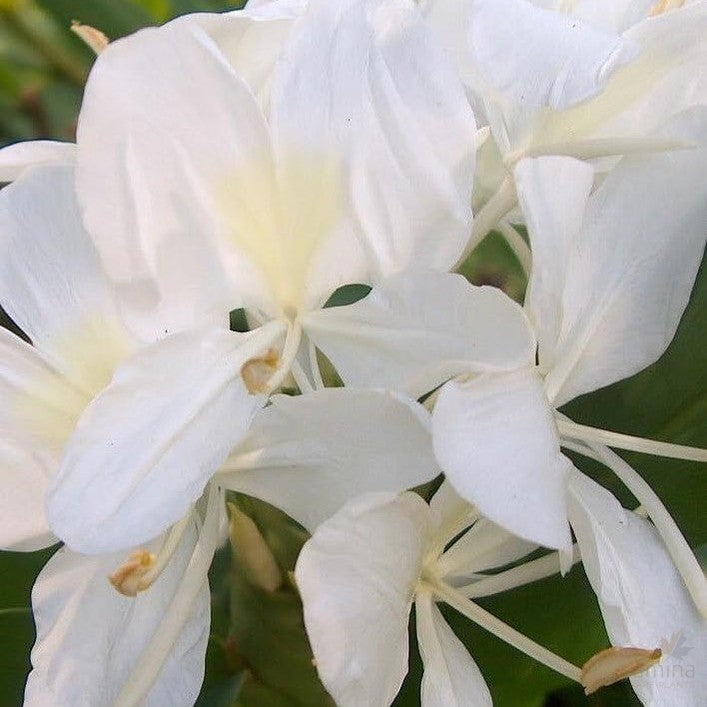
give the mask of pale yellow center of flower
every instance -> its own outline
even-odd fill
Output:
[[[109,383],[118,364],[130,351],[130,345],[126,335],[117,323],[96,317],[83,323],[80,327],[63,335],[52,346],[52,358],[65,364],[61,373],[47,369],[40,371],[36,379],[18,389],[13,401],[15,413],[22,422],[22,427],[45,443],[59,449],[71,435],[80,416],[87,405]]]
[[[581,676],[581,681],[586,694],[591,694],[602,687],[610,685],[625,678],[639,674],[651,668],[660,661],[662,654],[661,649],[646,649],[630,647],[611,647],[596,654],[582,667]]]
[[[285,154],[276,167],[270,155],[260,155],[224,179],[217,189],[217,203],[228,229],[228,236],[234,244],[258,269],[274,300],[289,314],[299,311],[313,258],[319,247],[333,231],[339,219],[343,202],[340,164],[333,156],[323,154],[291,152]]]

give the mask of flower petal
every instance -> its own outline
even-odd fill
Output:
[[[673,336],[690,295],[706,240],[707,201],[701,179],[707,154],[704,139],[707,123],[707,109],[688,110],[672,123],[665,131],[699,147],[649,155],[626,157],[614,168],[588,201],[582,228],[572,244],[563,278],[555,284],[562,293],[563,320],[552,369],[546,379],[546,391],[555,406],[633,374],[655,361],[665,350]],[[523,206],[534,212],[530,243],[553,237],[554,225],[542,223],[546,213],[527,202]],[[535,194],[545,193],[544,202],[553,198],[556,181],[552,162],[535,170],[545,186],[536,187]],[[542,251],[555,247],[555,243],[548,243]]]
[[[78,127],[77,190],[87,227],[94,236],[106,268],[114,279],[129,286],[153,287],[155,301],[168,300],[175,317],[183,312],[176,326],[193,324],[194,316],[215,311],[225,312],[242,304],[244,297],[263,298],[262,286],[248,261],[224,232],[224,202],[229,183],[239,170],[267,172],[270,144],[264,116],[249,86],[240,78],[209,32],[232,26],[233,18],[208,14],[208,23],[184,17],[159,28],[148,28],[110,44],[96,60],[87,84]]]
[[[224,469],[239,469],[218,478],[222,486],[258,497],[276,505],[311,531],[341,508],[347,500],[365,492],[402,491],[428,481],[440,473],[432,450],[429,413],[418,403],[387,392],[329,389],[298,397],[276,396],[272,404],[257,415],[248,435],[231,456]]]
[[[570,479],[568,498],[570,518],[578,543],[586,572],[597,596],[612,645],[663,649],[664,656],[661,664],[641,675],[630,678],[634,689],[644,704],[677,707],[700,704],[707,691],[707,676],[701,668],[707,649],[707,624],[695,607],[657,532],[650,522],[624,509],[610,493],[576,470]]]
[[[133,599],[123,596],[108,583],[107,576],[126,560],[124,553],[93,556],[79,555],[66,548],[60,549],[41,571],[33,590],[32,601],[37,629],[37,638],[31,656],[33,668],[27,682],[24,704],[30,707],[44,707],[48,705],[70,705],[78,707],[107,707],[113,704],[167,610],[194,548],[196,531],[193,527],[185,536],[170,562],[153,586]],[[143,704],[153,707],[192,705],[200,690],[204,672],[204,660],[209,631],[209,589],[206,581],[166,664]]]
[[[571,465],[561,452],[551,410],[543,392],[541,380],[530,368],[505,374],[482,375],[465,384],[452,381],[442,388],[433,411],[433,439],[436,456],[447,477],[458,493],[476,506],[480,513],[507,530],[527,540],[552,548],[568,548],[570,541],[565,495],[566,474]]]
[[[534,326],[538,342],[538,353],[541,370],[547,372],[554,365],[557,347],[564,315],[562,298],[568,265],[575,251],[594,178],[594,171],[591,166],[581,161],[563,157],[548,157],[543,159],[524,159],[516,167],[514,174],[518,197],[532,241],[533,263],[525,300],[525,308]]]
[[[344,164],[356,225],[375,277],[386,276],[413,265],[446,270],[455,262],[469,237],[471,218],[470,200],[475,148],[475,122],[461,85],[450,62],[432,38],[415,4],[375,0],[342,0],[336,3],[313,0],[286,50],[273,81],[271,121],[277,146],[287,145],[335,154]],[[324,279],[326,269],[341,272],[341,250],[334,240],[315,266],[315,279]]]
[[[434,273],[409,273],[390,278],[373,289],[367,297],[352,305],[329,308],[307,314],[302,320],[308,335],[332,362],[346,384],[359,387],[385,387],[418,397],[458,373],[471,370],[500,370],[529,365],[534,361],[535,342],[529,325],[520,307],[497,288],[471,286],[461,275]]]
[[[614,69],[636,56],[635,46],[615,34],[598,30],[574,17],[540,8],[525,0],[474,0],[468,15],[468,38],[471,57],[482,79],[501,92],[504,98],[532,107],[546,106],[560,110],[600,93]]]
[[[109,381],[117,361],[126,355],[132,344],[118,314],[112,290],[104,275],[90,237],[82,227],[73,187],[74,175],[72,166],[45,166],[36,168],[0,192],[0,302],[14,321],[53,364],[88,394],[95,394]]]
[[[250,396],[238,372],[246,361],[267,351],[283,332],[282,324],[275,322],[249,334],[207,329],[177,334],[137,353],[120,366],[111,384],[89,405],[65,451],[64,459],[47,506],[52,529],[74,550],[91,553],[112,551],[148,541],[184,515],[190,504],[197,500],[212,475],[244,435],[256,410],[264,404],[264,396]]]
[[[0,408],[0,466],[3,470],[5,486],[0,502],[0,546],[6,549],[27,551],[49,546],[56,541],[47,524],[45,513],[45,497],[53,477],[59,467],[61,449],[88,400],[71,386],[35,349],[0,327],[0,398],[3,402]]]
[[[421,707],[462,707],[470,704],[475,707],[492,706],[492,701],[489,690],[479,669],[466,648],[456,636],[448,625],[435,605],[429,592],[420,592],[416,599],[416,624],[418,643],[422,658],[424,670],[421,687]]]
[[[29,168],[40,165],[53,164],[74,164],[76,145],[72,143],[44,140],[36,140],[16,143],[0,149],[0,182],[11,182],[17,179]]]
[[[408,668],[408,621],[414,588],[420,573],[429,531],[430,510],[418,495],[409,492],[400,496],[378,493],[358,497],[350,502],[334,516],[320,525],[301,551],[295,570],[297,585],[303,601],[305,624],[321,681],[337,703],[343,707],[362,705],[388,707],[399,690]]]

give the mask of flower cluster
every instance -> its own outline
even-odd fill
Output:
[[[27,338],[0,329],[0,454],[5,492],[0,503],[0,540],[5,549],[32,550],[64,542],[38,577],[32,596],[37,633],[25,698],[28,705],[190,705],[200,691],[209,626],[208,567],[227,534],[227,493],[243,492],[277,506],[311,532],[294,572],[317,671],[328,692],[340,706],[390,705],[408,670],[408,621],[413,604],[424,671],[420,698],[425,707],[492,703],[483,675],[436,605],[445,603],[495,635],[591,691],[628,675],[644,705],[704,705],[707,673],[669,689],[651,674],[663,639],[678,631],[703,654],[707,651],[707,581],[683,535],[651,487],[611,447],[707,462],[706,452],[579,425],[560,411],[564,403],[647,368],[667,349],[689,299],[707,236],[707,82],[707,2],[464,0],[253,0],[240,12],[189,15],[108,44],[97,31],[89,34],[98,55],[86,86],[75,144],[30,141],[0,150],[0,236],[0,303]],[[599,602],[612,646],[579,668],[501,621],[473,600],[565,571],[581,561]],[[503,235],[529,278],[522,307],[497,287],[473,285],[455,271],[492,229]],[[618,477],[641,505],[630,510],[575,466],[566,451],[595,460]],[[362,296],[347,305],[331,300],[340,287],[357,284]],[[228,326],[236,310],[248,326]]]

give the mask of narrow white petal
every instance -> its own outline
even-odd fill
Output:
[[[695,607],[659,536],[650,522],[623,508],[610,493],[576,470],[570,480],[568,498],[571,523],[577,538],[586,572],[597,595],[609,636],[613,645],[646,648],[662,648],[665,653],[661,663],[644,674],[631,678],[634,689],[644,704],[665,707],[700,707],[707,691],[707,675],[704,670],[704,657],[707,653],[707,624]]]
[[[490,693],[482,675],[470,654],[448,625],[435,605],[430,592],[420,592],[415,601],[418,644],[422,657],[424,670],[421,687],[421,707],[465,707],[469,705],[476,707],[492,706],[492,702]]]
[[[76,554],[66,548],[59,550],[42,570],[34,586],[32,600],[37,630],[37,638],[31,656],[33,668],[29,676],[25,693],[25,706],[44,707],[48,705],[70,705],[74,707],[110,707],[131,673],[145,646],[162,621],[194,548],[196,531],[193,527],[186,535],[170,563],[154,585],[134,598],[124,597],[112,587],[106,577],[125,561],[125,553],[90,556]],[[209,585],[204,580],[204,585],[164,668],[144,703],[152,707],[192,705],[200,690],[204,671],[204,659],[209,630]]]
[[[655,361],[670,343],[689,298],[707,237],[704,226],[707,215],[707,201],[702,179],[707,150],[704,144],[707,109],[699,108],[684,113],[666,128],[666,132],[698,147],[657,154],[627,157],[614,169],[589,199],[581,231],[575,239],[566,267],[564,280],[556,283],[562,290],[563,322],[552,370],[545,381],[548,392],[556,407],[581,394],[634,374]],[[531,244],[544,228],[539,219],[531,233]],[[550,198],[547,185],[544,193]]]
[[[343,707],[388,707],[397,693],[408,669],[408,620],[414,589],[420,573],[429,531],[430,510],[418,495],[407,493],[401,496],[379,493],[359,497],[350,502],[329,520],[320,525],[301,551],[295,570],[296,581],[303,602],[305,624],[321,681],[337,703]]]
[[[567,548],[570,543],[565,494],[566,475],[571,463],[561,452],[551,410],[543,392],[541,380],[531,368],[505,374],[484,374],[464,384],[452,381],[444,386],[437,400],[433,414],[433,439],[436,456],[448,479],[460,495],[476,506],[479,512],[507,530],[529,541],[553,548]]]
[[[532,242],[533,262],[525,300],[525,308],[534,326],[538,342],[538,352],[541,369],[546,372],[553,366],[564,315],[562,298],[568,265],[576,249],[594,176],[593,168],[584,162],[564,157],[548,157],[541,159],[524,159],[515,167],[514,175],[518,197]]]
[[[537,544],[527,541],[507,531],[485,518],[481,518],[448,550],[443,554],[438,563],[438,568],[447,576],[462,577],[493,568],[498,568],[520,559],[537,548]]]
[[[405,392],[413,397],[419,397],[454,375],[471,370],[507,370],[534,363],[535,341],[527,319],[519,306],[497,288],[472,286],[461,275],[434,273],[409,273],[390,278],[374,288],[367,297],[352,305],[329,308],[307,314],[303,321],[309,336],[331,361],[346,384],[358,387],[384,387]]]
[[[73,549],[83,552],[106,552],[147,541],[184,515],[188,507],[202,494],[205,484],[246,432],[256,410],[266,402],[263,395],[250,395],[238,373],[246,360],[264,354],[283,332],[277,321],[249,334],[207,329],[177,334],[141,351],[120,366],[111,384],[89,405],[65,451],[63,462],[49,499],[48,508],[51,527]]]
[[[261,498],[279,507],[311,531],[342,507],[348,500],[364,492],[383,491],[397,492],[414,487],[440,474],[432,449],[429,413],[418,403],[387,392],[329,389],[298,397],[278,396],[272,400],[272,404],[257,415],[246,438],[234,451],[224,468],[234,470],[219,477],[219,484]]]
[[[71,143],[43,140],[36,140],[16,143],[0,149],[0,182],[11,182],[17,179],[27,170],[36,166],[50,164],[74,164],[76,144]]]

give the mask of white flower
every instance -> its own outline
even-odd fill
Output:
[[[678,136],[670,134],[654,137],[653,132],[673,116],[690,107],[707,103],[707,87],[703,69],[707,54],[703,38],[707,28],[707,2],[699,1],[674,9],[679,3],[657,3],[652,13],[650,3],[576,3],[552,2],[532,3],[527,0],[433,0],[425,5],[428,18],[441,42],[455,55],[461,75],[470,89],[477,116],[485,115],[492,135],[480,149],[475,192],[476,217],[473,236],[465,252],[469,252],[516,204],[512,173],[514,165],[525,156],[566,155],[587,159],[667,149],[675,146]],[[616,160],[600,162],[602,169],[609,169]]]
[[[195,329],[172,336],[124,362],[109,387],[92,402],[70,442],[48,506],[54,530],[73,548],[88,552],[109,551],[147,541],[179,519],[248,428],[254,410],[292,373],[303,392],[320,383],[313,342],[306,340],[326,299],[340,284],[373,281],[409,267],[444,269],[453,263],[468,236],[474,147],[474,119],[453,71],[429,37],[416,7],[385,1],[332,3],[316,0],[291,29],[263,99],[230,56],[228,33],[239,27],[237,15],[209,16],[201,23],[179,20],[111,44],[98,58],[88,84],[78,132],[77,190],[88,225],[100,249],[124,254],[104,262],[144,308],[150,293],[158,312],[164,303],[179,326],[196,317],[225,322],[230,309],[244,305],[254,330],[245,336],[218,330]]]
[[[443,484],[429,506],[416,494],[367,494],[352,500],[331,518],[320,525],[301,551],[295,573],[304,608],[305,623],[321,680],[338,705],[389,705],[397,693],[408,670],[408,622],[411,606],[415,604],[418,641],[424,668],[421,690],[422,707],[458,705],[491,705],[491,696],[471,655],[445,622],[435,603],[441,600],[511,645],[579,683],[580,669],[524,636],[480,607],[471,598],[502,592],[560,571],[556,552],[500,572],[485,573],[520,560],[537,546],[514,536],[478,515],[472,506],[461,501],[447,484]]]

